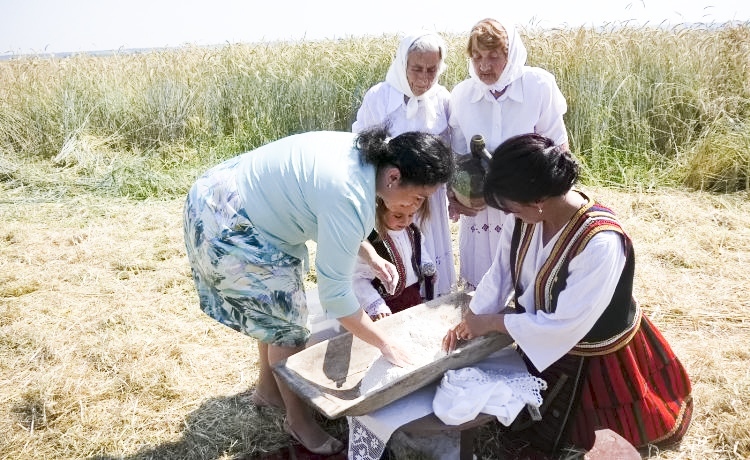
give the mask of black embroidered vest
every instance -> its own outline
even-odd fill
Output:
[[[395,265],[399,275],[399,280],[393,295],[388,294],[382,282],[377,278],[372,281],[372,283],[387,304],[390,300],[402,294],[405,287],[406,277],[405,262],[394,248],[394,243],[387,233],[382,239],[374,229],[368,237],[368,241],[372,244],[378,254],[382,257]],[[412,223],[405,230],[408,235],[413,248],[411,262],[412,266],[420,281],[422,280],[421,267],[421,233],[417,226]]]
[[[593,236],[601,231],[615,231],[622,236],[626,253],[626,263],[611,300],[601,316],[576,348],[581,347],[591,350],[601,346],[608,346],[614,340],[618,340],[636,325],[640,312],[632,294],[634,274],[634,251],[631,241],[622,229],[611,210],[590,200],[572,218],[555,244],[549,257],[537,275],[535,285],[535,308],[550,313],[555,311],[559,294],[566,286],[568,267],[571,260],[581,252]],[[517,302],[520,292],[518,284],[519,273],[528,250],[534,231],[534,225],[524,223],[518,218],[515,224],[511,242],[510,260],[512,281],[515,288],[514,295],[517,309],[525,311]]]

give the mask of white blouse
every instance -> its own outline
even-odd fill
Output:
[[[373,126],[386,122],[390,123],[389,133],[393,136],[410,131],[419,131],[441,136],[446,142],[450,142],[448,127],[450,92],[444,87],[436,83],[429,94],[425,98],[417,100],[418,106],[415,116],[407,118],[407,104],[402,93],[386,82],[380,82],[369,89],[364,96],[362,104],[357,113],[357,118],[352,127],[352,132],[361,132]]]
[[[504,323],[510,335],[523,350],[538,370],[543,370],[566,354],[587,334],[610,303],[626,262],[622,236],[616,232],[610,231],[599,232],[590,240],[581,253],[570,261],[566,286],[559,294],[555,313],[536,311],[535,282],[537,274],[548,257],[563,229],[544,246],[542,242],[542,225],[536,225],[529,249],[520,272],[518,303],[526,309],[525,313],[505,315]],[[502,232],[494,260],[489,270],[477,287],[470,305],[471,310],[477,314],[496,314],[505,307],[512,298],[513,292],[509,262],[511,237],[513,232],[513,225]]]
[[[467,79],[456,85],[451,94],[450,123],[452,130],[452,146],[457,153],[470,153],[469,142],[473,135],[480,134],[484,137],[487,147],[491,152],[504,141],[513,136],[521,134],[536,133],[551,138],[557,145],[567,142],[568,138],[563,119],[567,106],[565,99],[558,87],[555,78],[552,74],[541,68],[524,66],[520,78],[510,83],[505,92],[496,100],[484,86],[473,79]]]

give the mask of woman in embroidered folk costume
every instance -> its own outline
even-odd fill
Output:
[[[321,306],[354,335],[379,349],[385,358],[397,365],[409,365],[408,352],[373,323],[360,307],[352,288],[352,278],[359,247],[375,225],[375,205],[377,196],[390,207],[413,212],[452,174],[452,155],[449,147],[438,137],[422,133],[407,133],[388,140],[385,130],[374,129],[358,135],[344,132],[312,132],[286,137],[228,160],[212,168],[196,181],[189,192],[184,209],[185,244],[201,307],[208,315],[231,328],[258,340],[260,374],[253,398],[256,404],[277,406],[286,409],[284,429],[312,452],[323,455],[333,454],[343,449],[343,444],[326,433],[316,422],[311,408],[272,373],[272,366],[304,348],[310,334],[306,324],[308,315],[303,280],[308,254],[306,240],[317,241],[316,267]]]
[[[438,135],[450,145],[450,133],[448,122],[449,91],[437,82],[446,67],[445,62],[447,50],[444,40],[437,34],[429,31],[418,31],[405,36],[401,41],[384,81],[373,86],[366,92],[352,127],[352,132],[359,132],[377,125],[386,126],[391,136],[410,131],[417,131]],[[441,186],[429,199],[430,214],[428,218],[418,220],[426,248],[432,256],[437,269],[435,296],[449,294],[455,287],[456,278],[448,214],[448,204],[445,186]]]
[[[476,135],[483,136],[487,149],[491,152],[505,140],[513,136],[533,132],[551,138],[556,144],[566,146],[568,141],[563,115],[567,110],[567,104],[552,74],[543,69],[526,65],[527,52],[519,34],[511,25],[492,19],[483,19],[473,26],[467,44],[469,78],[457,84],[450,94],[450,123],[453,149],[456,154],[469,154],[471,138]],[[491,264],[506,219],[502,212],[491,208],[476,209],[463,206],[449,191],[450,213],[455,220],[460,216],[459,235],[460,278],[469,290],[475,288]]]
[[[389,292],[385,285],[378,279],[370,264],[360,257],[355,270],[353,287],[361,306],[374,321],[421,303],[432,298],[434,284],[435,266],[425,246],[421,231],[414,222],[416,211],[389,210],[383,201],[378,199],[376,207],[376,229],[367,237],[379,256],[395,265],[399,276],[393,292]],[[420,217],[425,218],[429,217],[429,206],[426,200],[418,211]],[[428,293],[426,299],[420,294],[423,289]]]
[[[639,448],[649,444],[666,445],[679,441],[687,430],[692,414],[691,386],[688,375],[664,338],[639,307],[632,295],[634,271],[633,245],[612,211],[573,188],[578,176],[578,166],[568,151],[549,139],[534,133],[511,138],[496,148],[484,188],[486,203],[514,218],[502,236],[492,266],[477,288],[464,319],[445,336],[444,347],[452,350],[458,340],[469,339],[495,331],[508,334],[514,339],[530,370],[548,382],[546,409],[540,420],[519,431],[510,431],[504,435],[523,438],[536,448],[552,452],[570,445],[588,449],[593,445],[595,429],[610,428]]]

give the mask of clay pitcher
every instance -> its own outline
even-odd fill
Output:
[[[457,200],[466,207],[482,209],[485,205],[483,192],[485,176],[492,156],[486,148],[484,138],[480,135],[474,135],[471,139],[470,145],[471,153],[467,155],[457,155],[456,160],[456,169],[451,182],[451,188],[454,193]]]

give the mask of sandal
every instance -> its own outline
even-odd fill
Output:
[[[329,435],[328,439],[320,445],[316,447],[310,447],[304,444],[296,433],[290,427],[286,419],[283,420],[283,430],[307,450],[315,454],[327,456],[336,454],[342,451],[345,447],[343,443],[337,439]]]

